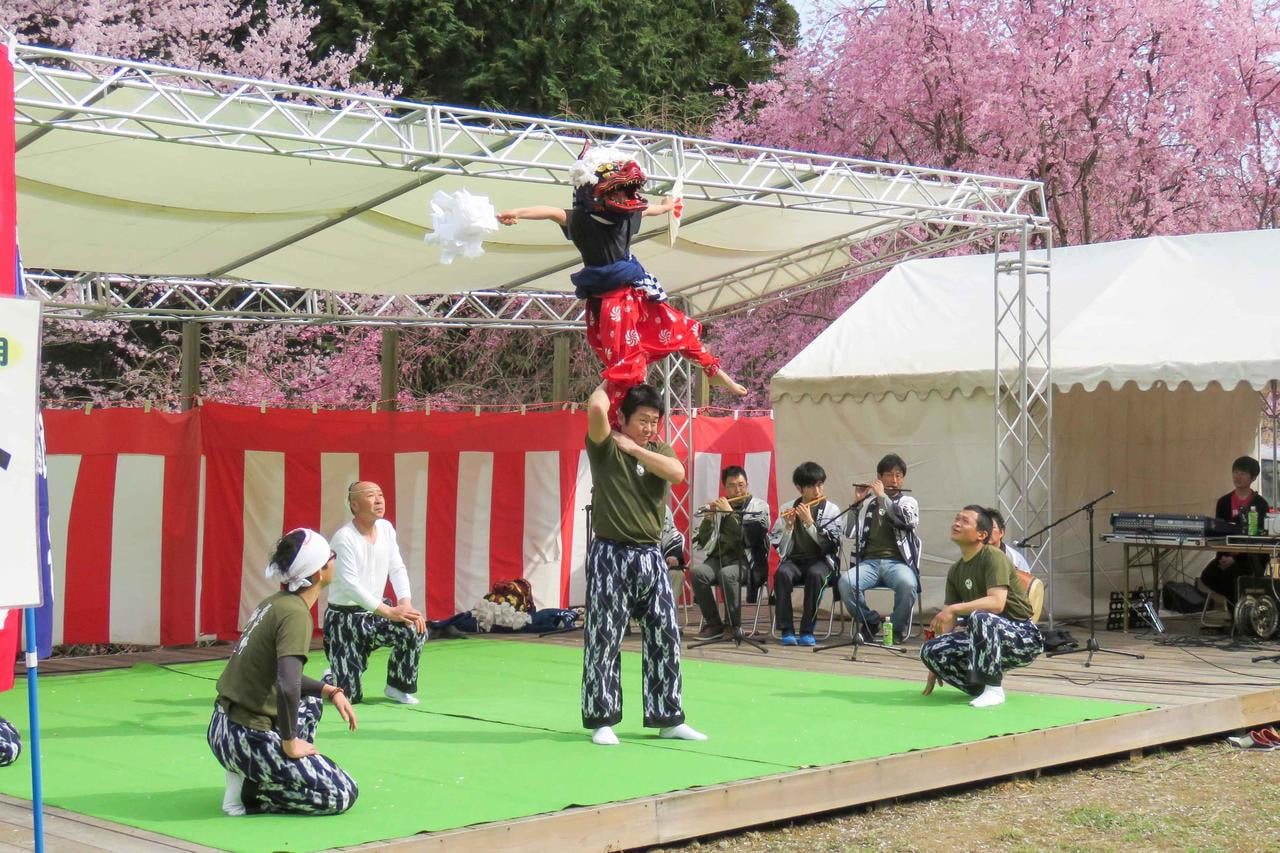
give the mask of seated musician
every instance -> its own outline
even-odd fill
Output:
[[[1248,515],[1251,508],[1257,511],[1260,529],[1269,509],[1269,503],[1251,487],[1253,482],[1260,474],[1260,466],[1257,460],[1248,456],[1240,456],[1232,465],[1233,490],[1219,498],[1214,516],[1233,525],[1239,534],[1248,533]],[[1203,586],[1228,599],[1230,610],[1234,610],[1238,578],[1246,576],[1260,576],[1265,568],[1263,555],[1219,553],[1203,570],[1200,579]]]
[[[717,584],[722,590],[731,630],[739,627],[741,587],[746,582],[749,596],[754,601],[756,592],[767,576],[767,552],[764,546],[765,535],[769,527],[770,511],[766,502],[750,493],[746,472],[741,466],[728,466],[721,471],[723,495],[702,508],[702,520],[693,537],[693,545],[706,556],[690,571],[694,598],[701,612],[704,625],[698,636],[707,639],[720,634],[726,630],[715,600],[714,589]]]
[[[665,514],[660,536],[659,547],[667,568],[667,575],[673,598],[678,608],[683,606],[682,599],[686,561],[686,544],[685,537],[676,526],[672,509],[669,503],[665,509]]]
[[[973,696],[972,707],[992,707],[1006,701],[1001,679],[1008,669],[1029,665],[1043,650],[1043,637],[1031,617],[1031,606],[1006,556],[988,544],[992,530],[991,518],[982,506],[969,505],[956,514],[951,529],[951,539],[960,547],[961,557],[948,571],[944,606],[930,624],[935,637],[924,642],[919,657],[930,672],[924,694],[931,694],[938,679]],[[957,619],[967,619],[965,628],[957,628]]]
[[[846,518],[844,534],[849,543],[849,565],[839,577],[838,588],[841,599],[851,615],[857,620],[856,607],[865,607],[864,591],[876,587],[889,587],[895,592],[892,619],[894,642],[906,640],[912,610],[919,594],[918,568],[921,544],[916,528],[919,522],[919,506],[917,500],[901,491],[906,472],[906,462],[896,454],[888,454],[877,464],[877,479],[868,485],[855,487],[854,500],[857,510]],[[864,619],[874,618],[869,612],[864,614]]]
[[[840,509],[825,497],[826,472],[819,464],[810,461],[800,464],[793,473],[793,483],[801,496],[781,512],[770,533],[770,539],[782,561],[775,574],[774,585],[776,622],[783,645],[816,646],[814,631],[822,589],[834,573],[839,545],[839,531],[834,523]],[[791,598],[793,587],[803,583],[804,599],[799,638],[796,637]]]
[[[1040,579],[1034,577],[1029,564],[1024,555],[1016,547],[1005,542],[1006,523],[1003,514],[997,509],[988,507],[986,511],[991,516],[993,526],[990,545],[1001,550],[1010,561],[1015,571],[1015,576],[1020,582],[1032,606],[1032,621],[1038,621],[1041,613],[1044,597],[1044,586]]]

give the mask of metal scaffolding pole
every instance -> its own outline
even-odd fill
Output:
[[[995,324],[995,504],[1006,517],[1010,540],[1046,526],[1052,519],[1052,391],[1050,345],[1050,231],[1029,220],[1013,233],[1017,249],[1005,252],[998,236],[994,256]],[[1052,534],[1045,533],[1040,547],[1029,551],[1028,563],[1048,576],[1046,609],[1052,626]],[[1038,236],[1044,241],[1045,250],[1032,254],[1030,242]]]

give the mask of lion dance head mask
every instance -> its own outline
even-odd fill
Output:
[[[571,169],[571,179],[575,188],[574,204],[595,213],[618,216],[628,215],[645,210],[649,204],[640,194],[646,179],[644,172],[636,162],[617,149],[587,147]]]

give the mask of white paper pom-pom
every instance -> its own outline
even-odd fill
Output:
[[[528,613],[516,610],[509,602],[496,603],[482,598],[471,611],[481,631],[488,632],[496,625],[514,630],[519,630],[531,623],[532,619]]]
[[[499,230],[495,208],[486,196],[472,196],[467,190],[463,189],[450,193],[437,190],[432,199],[431,206],[433,230],[423,237],[426,242],[439,245],[441,249],[441,264],[451,264],[455,257],[477,258],[484,254],[483,241]]]

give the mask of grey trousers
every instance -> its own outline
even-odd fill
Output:
[[[739,626],[742,576],[748,573],[744,562],[740,567],[738,561],[721,561],[719,557],[708,556],[705,561],[691,569],[691,582],[694,598],[701,611],[704,622],[709,626],[720,625],[723,621],[718,609],[714,593],[717,584],[721,588],[729,618],[731,627]]]

